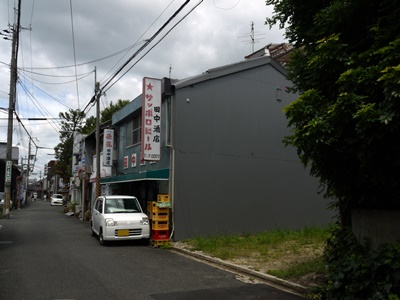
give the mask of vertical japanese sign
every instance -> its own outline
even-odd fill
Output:
[[[156,161],[160,160],[161,129],[161,81],[162,80],[144,77],[143,82],[142,105],[142,150],[143,160]]]
[[[5,185],[11,185],[12,175],[12,161],[7,161],[6,164],[6,172]]]
[[[103,134],[103,166],[112,166],[112,158],[113,144],[114,130],[110,129],[104,129]]]

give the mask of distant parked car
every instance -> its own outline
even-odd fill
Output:
[[[0,209],[3,209],[5,206],[5,194],[4,192],[0,192]],[[13,204],[13,203],[10,198],[10,210],[12,210]]]
[[[64,198],[62,194],[53,194],[51,197],[50,205],[52,206],[55,205],[63,205]]]
[[[97,198],[93,208],[91,223],[92,235],[98,236],[100,244],[104,245],[108,241],[131,240],[135,240],[144,239],[147,243],[150,238],[150,229],[149,218],[143,211],[136,197],[132,196],[112,195],[114,196],[101,196]]]

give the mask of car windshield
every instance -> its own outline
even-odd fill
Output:
[[[58,194],[54,194],[53,197],[54,198],[62,199],[62,195]]]
[[[136,213],[141,212],[141,210],[136,199],[132,198],[126,199],[128,198],[117,198],[115,199],[107,199],[105,203],[105,213]]]

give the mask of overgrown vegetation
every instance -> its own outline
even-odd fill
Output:
[[[266,4],[274,7],[273,15],[265,20],[268,25],[278,25],[285,30],[286,37],[295,47],[288,65],[288,77],[294,83],[290,91],[299,93],[298,99],[285,108],[284,112],[292,129],[291,135],[284,139],[285,144],[295,147],[302,163],[309,168],[311,175],[319,178],[325,197],[333,200],[333,207],[339,211],[341,229],[330,239],[324,257],[328,267],[327,282],[320,294],[323,299],[399,299],[399,243],[384,245],[372,252],[366,245],[358,243],[351,233],[352,220],[351,209],[373,209],[400,210],[400,144],[395,137],[400,135],[400,30],[400,0],[369,1],[365,0],[350,1],[342,0],[311,1],[285,0],[266,0]]]
[[[400,242],[392,244],[386,244],[373,251],[368,247],[368,242],[362,243],[358,242],[351,230],[342,228],[338,226],[332,226],[328,228],[310,227],[294,231],[278,229],[253,235],[249,234],[237,235],[224,235],[201,237],[185,240],[184,243],[193,251],[200,251],[211,256],[227,261],[231,261],[280,278],[300,283],[310,288],[312,292],[309,296],[313,299],[325,300],[360,299],[379,300],[384,299],[399,300],[400,290]],[[300,278],[308,278],[306,282]]]
[[[322,256],[323,249],[327,240],[330,235],[330,228],[314,227],[306,227],[301,230],[288,230],[278,229],[271,231],[256,234],[230,235],[221,235],[195,238],[183,241],[193,250],[201,251],[209,255],[225,260],[245,264],[252,269],[282,278],[295,280],[306,274],[315,273],[322,273],[324,270]]]
[[[369,299],[373,300],[384,299],[399,299],[400,291],[400,242],[382,245],[374,251],[370,250],[367,241],[363,244],[359,243],[350,229],[339,228],[334,231],[332,236],[328,241],[326,249],[324,253],[324,262],[327,267],[326,272],[326,282],[318,290],[321,299]]]

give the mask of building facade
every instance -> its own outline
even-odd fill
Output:
[[[201,235],[254,233],[278,228],[293,229],[330,223],[333,213],[327,209],[325,200],[318,193],[318,181],[310,176],[299,161],[294,148],[284,146],[282,138],[290,132],[282,109],[296,99],[296,95],[287,93],[287,89],[292,83],[287,79],[284,67],[269,57],[265,56],[209,70],[200,75],[182,80],[163,79],[161,87],[160,161],[148,161],[141,159],[143,149],[142,112],[143,95],[139,96],[122,109],[113,115],[111,127],[114,131],[113,163],[112,176],[101,177],[102,193],[136,195],[145,209],[148,201],[156,201],[158,194],[169,194],[172,206],[170,231],[174,241]]]

